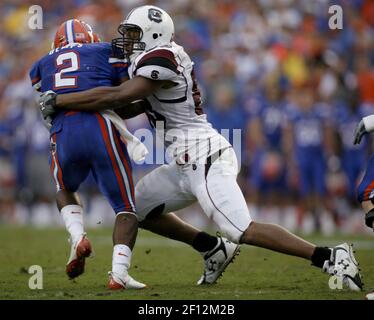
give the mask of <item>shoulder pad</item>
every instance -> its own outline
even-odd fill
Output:
[[[172,51],[165,49],[157,49],[143,55],[136,64],[134,72],[134,75],[139,75],[155,80],[170,80],[181,73],[178,69],[178,64]]]

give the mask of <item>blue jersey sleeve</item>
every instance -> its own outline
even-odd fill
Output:
[[[33,86],[35,90],[40,91],[41,89],[41,77],[40,64],[40,60],[36,62],[35,62],[32,67],[29,73],[32,85]]]
[[[109,56],[108,62],[110,65],[112,69],[113,79],[113,83],[114,85],[118,85],[129,78],[128,73],[128,64],[126,60],[124,59],[120,59],[115,57],[113,53]]]

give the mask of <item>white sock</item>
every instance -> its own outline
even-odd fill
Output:
[[[130,248],[127,246],[123,244],[116,244],[118,245],[114,245],[113,250],[112,271],[112,272],[117,274],[122,277],[124,277],[128,274],[128,270],[130,266],[132,253]]]
[[[78,241],[84,232],[83,221],[83,209],[81,206],[77,205],[67,205],[61,209],[61,215],[65,223],[66,228],[70,235],[73,242]]]

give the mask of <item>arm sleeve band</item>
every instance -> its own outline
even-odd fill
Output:
[[[374,131],[374,115],[369,115],[371,116],[367,116],[363,118],[363,123],[364,121],[365,128],[367,132],[371,132]]]

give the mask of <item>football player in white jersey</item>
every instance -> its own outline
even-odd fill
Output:
[[[365,173],[360,183],[357,188],[357,197],[365,213],[365,223],[369,228],[374,230],[374,154],[369,159]],[[369,115],[361,119],[356,128],[354,136],[354,144],[360,144],[363,136],[374,131],[374,115]]]
[[[142,227],[177,240],[190,244],[202,243],[199,251],[204,252],[205,270],[198,284],[213,282],[231,260],[228,255],[233,256],[239,247],[226,240],[217,239],[201,232],[186,224],[170,213],[188,206],[197,201],[207,216],[214,221],[229,240],[237,244],[242,243],[261,247],[310,260],[313,264],[329,274],[337,276],[352,290],[362,290],[362,281],[351,246],[345,243],[333,248],[319,247],[292,234],[280,226],[256,222],[252,220],[244,197],[237,183],[238,165],[236,156],[232,147],[210,124],[200,108],[196,108],[193,95],[193,64],[184,49],[173,41],[174,33],[174,25],[170,16],[163,9],[153,6],[141,6],[132,10],[118,28],[122,37],[113,41],[114,45],[131,61],[129,72],[130,80],[117,87],[101,87],[77,93],[58,95],[52,92],[45,93],[39,101],[43,116],[47,117],[60,108],[84,111],[98,111],[110,108],[122,108],[132,114],[130,103],[144,99],[145,110],[134,110],[134,114],[145,111],[153,124],[158,120],[163,122],[163,130],[158,130],[162,135],[172,161],[159,167],[148,174],[137,183],[135,192],[138,218]]]

